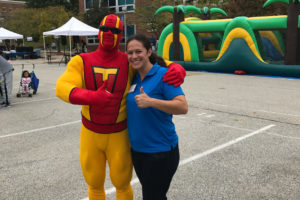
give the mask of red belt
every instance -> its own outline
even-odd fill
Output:
[[[90,121],[83,116],[82,117],[82,122],[84,126],[88,129],[97,133],[107,134],[119,132],[125,130],[127,127],[127,120],[122,121],[122,122],[111,124],[105,125],[101,124],[97,124],[91,121]]]

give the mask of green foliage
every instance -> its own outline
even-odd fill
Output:
[[[223,1],[228,1],[226,0],[221,1],[219,0],[198,0],[195,5],[195,6],[199,8],[208,7],[210,8],[215,7],[222,7]]]
[[[27,9],[28,8],[45,8],[51,6],[64,6],[67,10],[72,12],[75,14],[79,13],[78,12],[79,5],[79,1],[77,0],[41,0],[25,0]]]
[[[7,27],[8,29],[21,34],[25,37],[30,36],[32,36],[34,41],[37,41],[39,38],[38,26],[40,21],[39,18],[39,13],[37,9],[19,9],[11,12],[7,18],[4,23],[4,27]]]
[[[75,15],[79,13],[79,0],[70,0],[70,2],[65,5],[66,9],[71,12]]]
[[[40,23],[38,27],[40,37],[41,36],[43,32],[58,28],[59,27],[68,21],[70,17],[70,14],[66,12],[65,8],[61,6],[59,7],[50,7],[42,9],[41,8],[40,19]],[[49,39],[47,36],[47,44]]]
[[[287,13],[287,8],[289,6],[282,3],[275,3],[266,7],[267,8],[263,8],[263,6],[266,1],[267,0],[258,0],[254,1],[244,0],[227,0],[224,4],[222,9],[225,10],[229,17],[231,18],[239,16],[245,16],[249,17],[260,16],[267,16],[285,14]]]
[[[273,15],[286,14],[287,12],[287,5],[286,5],[282,3],[276,3],[264,8],[263,7],[264,3],[268,0],[222,0],[224,1],[216,0],[198,0],[196,4],[194,5],[200,8],[206,7],[210,8],[214,8],[213,7],[222,9],[228,14],[228,18],[232,18],[240,16],[254,17],[255,16],[269,16]],[[225,17],[220,14],[216,15],[213,15],[212,18],[223,18]],[[195,16],[195,14],[190,14],[185,17],[191,16]],[[189,4],[193,4],[192,0]]]
[[[94,27],[98,27],[102,19],[107,15],[111,13],[108,8],[107,6],[107,2],[105,1],[101,1],[101,4],[99,8],[99,0],[95,0],[93,6],[93,8],[89,9],[84,15],[84,22]]]
[[[158,8],[159,8],[166,5],[172,5],[175,3],[172,1],[153,0],[151,1],[146,1],[144,5],[142,6],[137,6],[135,12],[135,20],[137,20],[137,24],[142,27],[151,32],[155,35],[153,36],[158,39],[161,32],[169,23],[172,23],[172,15],[173,14],[164,12],[154,16],[154,14]]]
[[[23,37],[32,36],[34,41],[39,41],[42,37],[43,32],[53,29],[57,28],[62,25],[69,20],[71,15],[61,6],[57,7],[51,7],[40,9],[33,8],[19,9],[12,11],[7,19],[4,23],[4,27],[8,28],[8,29],[23,35],[25,36]]]

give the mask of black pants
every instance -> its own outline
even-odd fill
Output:
[[[143,200],[167,200],[166,194],[167,194],[171,181],[177,169],[179,162],[179,150],[177,145],[176,147],[171,149],[172,150],[167,152],[151,153],[142,153],[131,150],[132,154],[133,165],[136,173],[142,186]]]

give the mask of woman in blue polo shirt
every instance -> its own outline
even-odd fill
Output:
[[[143,200],[163,200],[167,199],[166,195],[170,185],[172,178],[176,171],[179,163],[179,158],[178,139],[172,119],[172,114],[186,114],[188,110],[188,106],[183,92],[181,88],[170,85],[162,80],[164,75],[167,70],[166,66],[162,58],[156,56],[152,51],[150,41],[143,35],[136,35],[128,39],[127,44],[127,51],[129,63],[137,72],[127,96],[127,118],[128,122],[129,138],[131,145],[132,158],[135,171],[139,179],[142,186]]]

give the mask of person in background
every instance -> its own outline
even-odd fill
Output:
[[[7,51],[10,51],[10,45],[8,40],[5,40],[5,44],[4,42],[5,46],[5,50]]]
[[[155,47],[154,43],[151,43],[152,52],[155,52],[156,50],[156,45]]]
[[[86,53],[87,51],[87,46],[85,41],[83,40],[81,40],[82,46],[82,53]]]
[[[127,109],[128,123],[129,139],[131,146],[132,159],[134,168],[142,186],[143,200],[163,200],[167,199],[167,193],[172,179],[177,169],[179,162],[179,156],[178,139],[172,119],[172,114],[186,114],[188,111],[188,106],[183,92],[181,88],[163,82],[163,77],[167,70],[164,60],[153,53],[149,40],[143,35],[135,35],[128,39],[127,44],[127,52],[129,64],[137,71],[127,97]]]
[[[76,54],[79,54],[81,50],[80,43],[78,41],[76,44],[76,50],[75,48]]]

